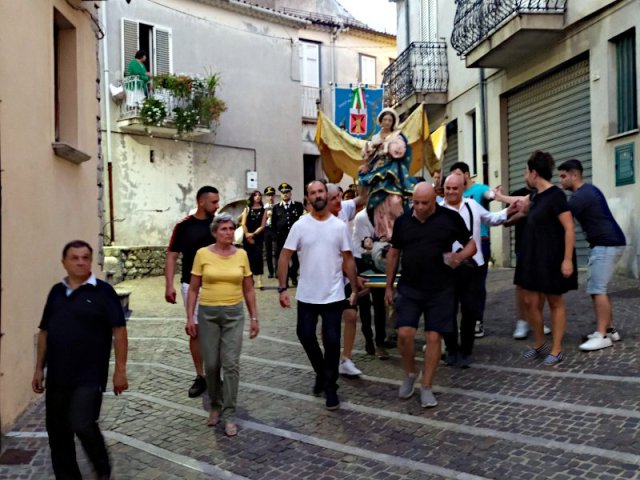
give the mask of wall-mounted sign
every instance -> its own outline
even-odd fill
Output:
[[[635,183],[635,157],[634,153],[635,147],[634,143],[622,145],[615,147],[615,181],[616,186],[621,186]]]

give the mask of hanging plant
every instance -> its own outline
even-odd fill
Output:
[[[161,126],[167,115],[166,109],[164,104],[161,100],[151,97],[147,97],[143,103],[140,113],[142,120],[145,125]]]
[[[218,124],[221,114],[227,110],[226,102],[212,95],[207,95],[198,99],[197,104],[203,124],[207,125],[213,122]],[[195,100],[193,104],[196,104]]]
[[[182,107],[176,107],[173,111],[175,115],[175,123],[177,131],[178,137],[185,133],[188,133],[194,130],[199,123],[200,118],[196,109],[192,107],[180,108]]]

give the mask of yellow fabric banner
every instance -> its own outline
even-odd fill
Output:
[[[362,151],[365,141],[351,136],[345,131],[341,129],[320,111],[318,117],[315,140],[321,155],[323,168],[330,182],[340,182],[344,172],[355,179],[358,175],[358,169],[362,162]],[[425,166],[431,175],[441,168],[440,159],[444,140],[444,125],[437,129],[434,133],[430,135],[428,120],[422,104],[399,126],[400,130],[405,135],[412,150],[413,157],[409,173],[415,174]],[[436,152],[441,152],[437,157]]]

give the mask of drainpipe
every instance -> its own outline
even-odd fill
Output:
[[[115,239],[114,212],[113,197],[112,174],[111,141],[110,93],[109,88],[110,84],[108,56],[108,50],[107,19],[106,12],[107,2],[103,2],[101,10],[101,20],[104,30],[104,35],[102,39],[103,55],[103,80],[104,90],[103,99],[105,111],[106,154],[108,185],[109,213],[109,217],[108,222],[110,226],[110,243],[113,244]]]
[[[410,26],[410,8],[409,3],[410,5],[410,0],[405,0],[405,26],[406,44],[404,47],[405,49],[408,48],[411,43],[410,32],[411,31]]]
[[[339,35],[343,29],[343,25],[338,25],[332,30],[331,39],[331,79],[330,83],[332,90],[331,99],[332,109],[335,113],[335,96],[332,94],[337,85],[336,74],[336,41]]]
[[[488,184],[489,182],[488,148],[487,122],[486,107],[486,82],[484,68],[481,68],[479,73],[480,77],[480,111],[481,133],[482,168],[483,179],[483,183]]]

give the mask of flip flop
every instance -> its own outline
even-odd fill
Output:
[[[231,437],[236,436],[238,433],[237,425],[234,423],[225,423],[224,430],[224,432],[226,436]]]
[[[209,418],[208,416],[207,426],[212,427],[216,426],[219,423],[220,419],[220,412],[216,411],[210,411]]]

